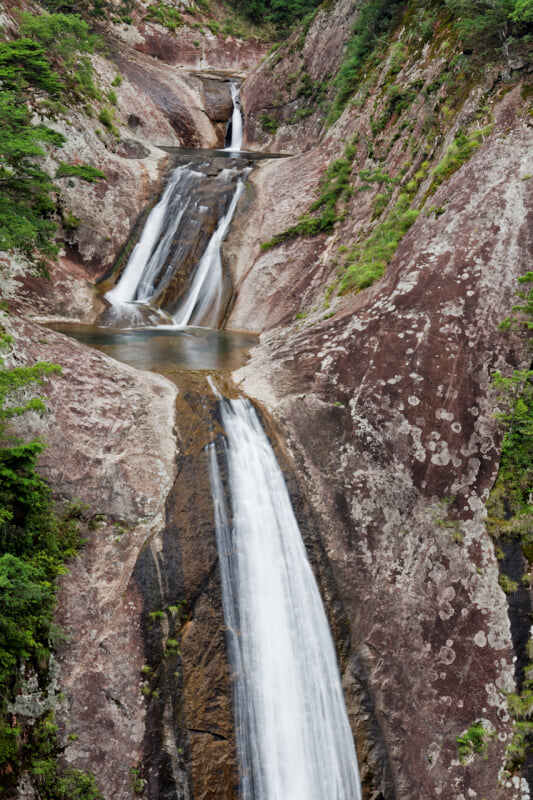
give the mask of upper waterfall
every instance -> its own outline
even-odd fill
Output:
[[[241,151],[243,138],[243,122],[241,109],[240,94],[238,86],[234,83],[230,83],[230,88],[233,105],[233,110],[231,119],[229,124],[225,150],[237,152]]]
[[[213,444],[210,448],[210,466],[230,662],[234,671],[234,702],[242,800],[361,800],[357,761],[352,734],[348,721],[334,646],[315,578],[309,563],[281,470],[252,405],[246,400],[220,401],[220,411],[225,438],[219,457]],[[227,509],[218,458],[223,459],[231,500],[231,509]]]

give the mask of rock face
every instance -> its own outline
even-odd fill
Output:
[[[58,621],[67,637],[59,653],[59,682],[67,698],[57,713],[65,763],[94,772],[105,796],[125,799],[131,797],[131,770],[142,762],[146,712],[141,669],[146,660],[141,624],[142,596],[132,574],[139,554],[164,525],[164,501],[174,478],[176,445],[173,431],[176,388],[166,379],[126,367],[65,337],[10,317],[6,327],[15,337],[11,362],[16,364],[47,360],[61,365],[64,373],[46,385],[47,411],[43,417],[27,414],[19,421],[19,432],[25,436],[42,436],[48,444],[39,467],[60,502],[82,501],[89,508],[84,514],[92,518],[87,541],[79,556],[70,564],[59,599]]]
[[[226,326],[264,331],[249,364],[234,375],[241,388],[266,408],[336,640],[349,714],[360,758],[365,800],[462,799],[523,800],[528,788],[503,772],[511,728],[504,695],[514,687],[513,651],[505,597],[498,584],[498,564],[483,522],[484,504],[497,472],[501,434],[494,417],[490,372],[528,363],[520,343],[496,329],[511,308],[517,279],[532,263],[532,134],[519,76],[487,75],[486,86],[453,90],[452,56],[442,36],[397,70],[389,55],[336,124],[324,133],[322,78],[336,72],[356,10],[353,3],[342,0],[322,6],[311,25],[263,63],[243,88],[246,144],[306,154],[258,165],[242,198],[224,251],[237,291]],[[5,323],[14,331],[17,364],[43,359],[63,364],[64,377],[51,381],[47,416],[23,419],[27,434],[44,434],[50,444],[41,466],[59,499],[87,502],[96,527],[64,581],[58,618],[70,635],[59,656],[66,699],[59,718],[65,762],[93,770],[106,797],[127,800],[137,776],[146,781],[146,798],[237,798],[235,747],[213,519],[204,449],[218,429],[205,377],[180,376],[176,383],[135,371],[19,318]],[[145,21],[136,26],[117,26],[122,40],[113,49],[114,64],[97,62],[100,78],[110,86],[118,68],[124,79],[117,92],[119,138],[74,112],[64,158],[101,166],[109,179],[89,187],[74,179],[64,189],[65,205],[83,221],[67,232],[66,257],[54,271],[52,287],[12,266],[4,287],[12,308],[21,315],[93,318],[101,308],[89,281],[106,273],[144,207],[154,198],[168,163],[159,145],[220,145],[229,98],[227,82],[183,72],[176,64],[239,69],[257,56],[259,45],[188,41]],[[335,297],[334,285],[374,233],[389,234],[402,191],[418,216],[395,249],[383,279],[363,291]],[[353,147],[343,208],[333,229],[314,237],[292,239],[265,252],[258,245],[296,223],[318,195],[323,174],[334,159],[347,159],[347,142]],[[476,755],[460,763],[456,738],[481,719],[487,730],[487,761]],[[474,137],[471,152],[437,184],[435,176],[458,132]],[[263,117],[276,116],[269,135]]]
[[[326,100],[334,94],[328,82],[336,73],[342,60],[344,44],[356,19],[358,4],[350,0],[340,0],[332,6],[320,7],[307,29],[305,24],[286,42],[265,59],[245,83],[242,98],[246,116],[244,131],[244,148],[293,153],[307,150],[318,141],[325,128]]]
[[[152,798],[183,797],[237,800],[237,782],[233,717],[229,671],[225,651],[225,634],[213,510],[205,449],[212,436],[213,401],[205,400],[211,392],[205,379],[188,379],[184,376],[180,381],[183,385],[178,399],[177,412],[180,445],[177,460],[177,476],[167,500],[165,529],[141,554],[134,574],[144,602],[143,623],[147,646],[145,685],[148,703],[145,749],[147,796]]]
[[[365,121],[364,111],[356,120],[349,110],[319,146],[304,156],[263,164],[252,177],[254,197],[242,205],[225,252],[233,266],[238,294],[227,326],[248,327],[255,321],[266,330],[249,364],[234,375],[240,387],[267,407],[301,477],[304,490],[320,520],[321,537],[335,579],[340,602],[350,622],[351,640],[343,671],[350,712],[362,762],[366,798],[520,798],[525,786],[501,779],[511,724],[504,699],[515,678],[506,598],[499,586],[496,557],[483,523],[484,504],[497,473],[501,433],[495,421],[490,379],[492,371],[529,363],[518,342],[497,332],[498,322],[509,314],[518,278],[530,265],[533,198],[529,179],[533,131],[517,116],[522,89],[517,86],[500,97],[491,96],[494,128],[472,158],[438,188],[400,244],[382,280],[363,292],[331,300],[325,286],[336,281],[339,245],[349,248],[359,231],[371,231],[374,195],[355,192],[331,237],[298,238],[261,254],[258,244],[291,225],[308,208],[326,157],[342,153],[339,138],[349,140]],[[474,756],[465,766],[458,759],[456,739],[479,719],[498,735],[488,744],[488,762]],[[370,694],[387,755],[372,748],[368,725],[353,698]],[[379,161],[379,170],[395,176],[395,118],[376,145],[388,157]],[[376,169],[376,161],[365,161],[366,141],[354,158],[352,185],[364,185],[363,167]],[[465,101],[455,123],[465,124],[476,112],[480,94]],[[376,766],[385,759],[391,768],[390,782],[379,777]],[[420,206],[427,195],[429,179],[421,178]],[[445,132],[444,147],[453,140],[454,129]],[[297,312],[305,321],[292,323]]]

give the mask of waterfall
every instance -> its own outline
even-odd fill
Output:
[[[150,302],[155,292],[155,287],[168,258],[174,238],[189,204],[188,196],[192,183],[206,177],[202,173],[192,170],[188,164],[177,168],[173,173],[159,201],[151,211],[146,222],[139,241],[132,252],[124,271],[117,285],[104,296],[114,305],[132,302]]]
[[[135,324],[137,306],[132,308],[131,303],[143,305],[153,304],[163,293],[178,268],[186,250],[187,227],[199,226],[198,217],[200,212],[208,213],[208,208],[191,203],[191,197],[199,182],[206,180],[206,174],[186,165],[177,168],[173,173],[160,199],[149,215],[139,241],[132,252],[124,271],[116,286],[105,295],[117,311],[129,318],[130,323]],[[169,309],[173,315],[164,321],[181,328],[188,325],[212,326],[217,324],[221,312],[223,276],[220,248],[228,230],[250,168],[237,170],[233,169],[222,169],[214,180],[224,185],[239,176],[234,193],[225,212],[221,217],[202,255],[193,270],[190,286],[179,300]]]
[[[240,95],[239,90],[236,84],[232,83],[230,85],[231,96],[233,103],[233,111],[228,131],[228,135],[231,131],[231,137],[229,142],[224,150],[238,152],[241,150],[243,137],[243,125],[240,100]]]
[[[191,285],[173,316],[176,326],[181,327],[197,324],[208,326],[215,323],[219,315],[220,289],[222,282],[222,270],[221,245],[227,233],[239,199],[243,190],[245,181],[250,171],[250,168],[244,170],[239,180],[228,210],[225,215],[221,217],[204,253],[201,258],[196,268]]]
[[[282,474],[271,447],[251,404],[243,399],[220,402],[221,421],[226,433],[220,459],[224,464],[232,507],[227,508],[215,444],[210,446],[210,468],[230,661],[234,674],[234,699],[237,743],[240,765],[240,800],[360,800],[361,794],[353,739],[347,717],[333,642],[313,572],[310,566]]]

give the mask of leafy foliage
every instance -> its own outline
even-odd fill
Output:
[[[490,45],[493,40],[498,41],[502,49],[504,56],[509,57],[509,40],[510,36],[519,37],[530,33],[533,22],[533,0],[445,0],[446,5],[452,12],[456,18],[455,27],[465,44],[475,47],[482,44]]]
[[[353,289],[361,290],[370,286],[383,275],[402,238],[417,218],[420,212],[410,207],[410,198],[408,194],[402,193],[385,221],[379,224],[373,232],[365,241],[363,245],[354,251],[355,261],[347,267],[341,280],[340,289],[341,293],[345,293]]]
[[[55,204],[50,195],[55,189],[50,177],[37,162],[44,154],[43,143],[60,145],[65,141],[62,135],[42,125],[32,125],[30,113],[14,92],[0,90],[0,250],[16,249],[31,258],[34,248],[52,258],[58,253],[53,237],[58,225],[54,220]]]
[[[488,505],[489,517],[487,523],[492,535],[518,538],[529,559],[533,559],[533,509],[531,501],[533,490],[533,369],[515,370],[507,377],[498,372],[493,375],[493,385],[497,393],[497,398],[504,406],[504,410],[497,413],[497,417],[503,422],[506,432],[503,440],[499,474]],[[518,293],[521,302],[514,306],[514,316],[503,321],[500,327],[504,329],[513,329],[525,332],[531,349],[533,342],[533,271],[519,278],[521,288]]]
[[[297,21],[302,19],[311,12],[320,4],[321,0],[232,0],[231,3],[244,17],[257,24],[268,22],[280,29],[287,29]]]
[[[12,419],[31,410],[42,412],[45,405],[40,397],[31,396],[33,390],[42,385],[46,377],[61,372],[57,365],[41,362],[33,366],[8,369],[0,357],[0,698],[0,773],[6,785],[16,778],[19,763],[24,757],[22,730],[7,713],[7,704],[17,693],[21,679],[20,667],[24,663],[40,676],[46,672],[53,635],[53,612],[55,604],[55,583],[57,576],[63,572],[65,559],[74,553],[78,544],[78,530],[72,511],[59,518],[54,512],[50,489],[37,472],[37,461],[45,446],[38,440],[23,442],[10,435],[8,426]],[[10,337],[0,331],[0,349],[7,350],[11,343]]]
[[[18,40],[0,43],[0,250],[18,250],[32,261],[38,252],[48,258],[56,257],[58,249],[54,241],[57,226],[56,189],[51,178],[41,165],[46,145],[61,147],[65,140],[61,134],[42,124],[34,122],[30,102],[36,102],[32,90],[38,89],[57,102],[67,93],[79,96],[96,93],[92,78],[92,66],[86,54],[92,52],[97,40],[90,33],[87,23],[75,16],[46,13],[35,17],[27,13],[21,13],[21,26],[24,36]]]
[[[387,35],[394,27],[398,21],[400,12],[405,8],[406,3],[401,0],[367,0],[361,6],[359,14],[346,45],[346,52],[343,62],[335,80],[336,96],[329,117],[330,122],[335,121],[340,115],[359,84],[364,67],[374,59],[380,53]]]
[[[464,763],[470,756],[476,754],[481,754],[485,759],[488,746],[488,741],[493,735],[483,725],[482,721],[474,721],[462,735],[456,737],[460,762]]]
[[[106,174],[97,168],[85,164],[79,165],[73,165],[65,162],[61,162],[58,167],[55,175],[56,179],[66,177],[76,177],[91,183],[106,179]]]
[[[183,18],[176,8],[160,0],[148,8],[145,20],[157,22],[170,30],[174,31],[183,24]]]
[[[100,97],[92,79],[92,64],[87,54],[92,53],[100,44],[100,38],[90,33],[88,24],[78,16],[72,15],[46,13],[36,16],[23,12],[21,16],[21,29],[24,35],[46,49],[47,56],[55,67],[60,71],[64,79],[67,91],[80,99],[85,95],[92,97]]]
[[[277,235],[261,245],[262,249],[268,249],[284,241],[301,235],[306,236],[312,236],[322,232],[330,231],[336,222],[344,218],[344,209],[339,207],[339,201],[347,200],[351,194],[350,177],[353,168],[352,163],[355,153],[355,142],[351,142],[346,148],[343,157],[332,162],[322,178],[320,195],[311,205],[309,213],[304,215],[296,225]],[[316,210],[320,212],[317,216],[311,216]]]

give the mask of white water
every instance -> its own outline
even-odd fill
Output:
[[[221,246],[230,226],[237,204],[243,190],[245,181],[251,169],[245,169],[240,179],[227,212],[220,220],[196,268],[191,286],[182,301],[178,309],[172,316],[177,327],[184,327],[189,325],[200,324],[207,327],[216,324],[220,310],[221,289],[223,277],[221,253]]]
[[[313,572],[310,567],[287,489],[271,447],[251,404],[246,400],[222,401],[220,405],[222,424],[226,435],[223,455],[231,501],[231,513],[227,510],[215,446],[211,446],[210,467],[220,561],[225,619],[228,628],[229,655],[234,674],[234,700],[241,779],[240,800],[361,800],[356,754],[346,712],[333,642]]]
[[[237,152],[241,150],[243,137],[243,123],[241,109],[239,89],[236,84],[230,83],[230,90],[233,103],[233,109],[231,123],[231,143],[224,149],[227,151]]]
[[[173,173],[159,201],[149,214],[139,241],[132,252],[124,271],[117,285],[105,295],[114,306],[135,301],[147,303],[153,296],[155,290],[154,285],[165,263],[173,238],[188,207],[188,193],[192,182],[205,178],[203,173],[196,172],[186,165],[177,168]],[[164,227],[170,216],[172,224]]]
[[[171,255],[183,220],[187,223],[186,213],[190,206],[189,193],[194,182],[205,179],[204,174],[193,170],[190,166],[180,166],[173,173],[159,201],[150,213],[139,241],[132,253],[124,271],[116,286],[106,294],[106,298],[122,313],[126,312],[131,324],[135,324],[138,313],[132,303],[147,305],[168,283],[176,266]],[[190,287],[181,299],[177,308],[170,319],[172,325],[179,328],[196,324],[206,326],[216,325],[219,318],[223,275],[220,247],[227,233],[240,196],[250,169],[245,169],[242,173],[227,212],[219,220],[217,227],[195,269]],[[233,170],[222,170],[217,180],[226,181],[231,175]]]

